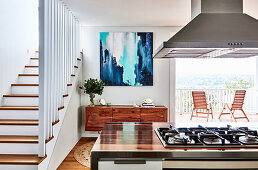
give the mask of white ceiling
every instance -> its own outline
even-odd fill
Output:
[[[81,25],[88,26],[183,26],[187,24],[191,19],[191,0],[63,0],[69,7],[80,21]],[[244,11],[254,17],[258,18],[258,9],[257,11],[258,1],[256,0],[244,0]]]
[[[80,21],[82,25],[93,26],[183,26],[189,22],[191,17],[190,13],[190,0],[63,0],[71,9],[75,15]]]

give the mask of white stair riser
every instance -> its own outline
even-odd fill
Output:
[[[38,170],[38,166],[36,165],[0,165],[0,169],[3,170]]]
[[[81,63],[82,62],[77,60],[77,65],[78,67]]]
[[[0,119],[14,119],[27,120],[25,119],[32,120],[37,120],[38,118],[38,110],[0,110]]]
[[[4,97],[3,100],[3,105],[6,106],[38,106],[39,104],[38,97]]]
[[[38,76],[19,76],[18,81],[18,83],[23,84],[38,84],[39,80]]]
[[[38,154],[38,143],[0,143],[0,154]]]
[[[39,87],[37,86],[12,86],[11,90],[12,94],[39,94]]]
[[[39,68],[25,68],[24,71],[24,73],[29,73],[38,74],[39,72]]]
[[[29,63],[29,65],[36,66],[40,65],[39,64],[39,60],[33,60],[31,59]]]
[[[19,125],[0,125],[0,134],[3,135],[18,135],[37,136],[38,134],[38,126],[26,126],[22,125],[18,126]]]

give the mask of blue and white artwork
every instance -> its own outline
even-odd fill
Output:
[[[153,51],[153,33],[149,32],[100,32],[100,79],[104,82],[106,86],[153,86],[153,61],[152,57]]]

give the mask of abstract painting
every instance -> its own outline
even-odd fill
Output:
[[[153,51],[153,33],[149,32],[100,32],[100,78],[104,82],[106,86],[153,86],[153,61],[152,57]]]

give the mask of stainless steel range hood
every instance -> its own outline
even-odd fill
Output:
[[[243,14],[243,0],[192,0],[192,16],[193,20],[167,41],[162,43],[161,45],[154,54],[154,58],[220,58],[242,58],[256,56],[258,55],[258,21],[247,14]]]

